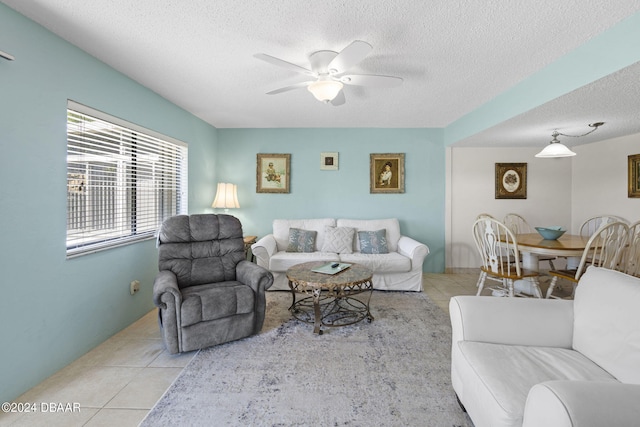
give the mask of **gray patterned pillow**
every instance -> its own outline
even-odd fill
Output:
[[[325,226],[325,236],[322,248],[322,252],[329,252],[343,254],[351,254],[353,251],[353,241],[355,233],[355,229],[350,227],[337,227]]]
[[[389,253],[386,237],[386,230],[384,229],[374,231],[358,231],[358,237],[360,245],[360,249],[361,253],[366,254],[385,254]]]
[[[297,228],[289,228],[289,243],[286,252],[315,252],[315,242],[317,233],[316,231],[299,229]]]

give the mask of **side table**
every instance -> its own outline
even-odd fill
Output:
[[[251,245],[255,243],[257,240],[257,236],[243,236],[245,255],[246,259],[252,262],[254,262],[255,258],[251,250]]]

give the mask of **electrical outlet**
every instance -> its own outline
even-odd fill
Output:
[[[132,296],[140,290],[140,282],[137,280],[135,280],[130,283],[130,292]]]

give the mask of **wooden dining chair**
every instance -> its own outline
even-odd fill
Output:
[[[503,218],[503,223],[516,235],[521,234],[532,233],[536,233],[535,229],[520,215],[515,213],[509,213]],[[555,269],[554,263],[552,262],[558,258],[553,256],[540,255],[538,258],[540,262],[547,262],[551,270]]]
[[[494,295],[505,296],[527,296],[514,290],[514,284],[515,280],[527,280],[531,281],[535,296],[541,299],[542,295],[539,285],[539,273],[535,271],[522,269],[520,264],[518,247],[516,238],[512,231],[503,223],[493,218],[479,218],[474,222],[472,230],[475,243],[480,255],[482,263],[480,274],[477,284],[478,290],[476,295],[481,295],[487,278],[500,284],[486,289],[492,289]]]
[[[640,277],[640,221],[637,221],[629,226],[629,232],[622,259],[623,271],[627,274],[638,277]]]
[[[576,269],[550,270],[549,274],[553,276],[546,294],[546,298],[558,298],[552,295],[557,283],[559,279],[563,279],[572,282],[574,292],[579,279],[589,266],[595,266],[618,270],[621,269],[621,259],[628,236],[629,228],[625,223],[617,221],[602,225],[589,239]]]
[[[601,215],[592,217],[585,220],[580,226],[579,233],[581,236],[588,237],[592,236],[601,226],[614,222],[620,222],[624,223],[628,225],[629,223],[626,219],[613,215]]]

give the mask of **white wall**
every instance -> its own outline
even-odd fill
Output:
[[[446,268],[477,268],[480,262],[471,233],[472,224],[479,213],[488,213],[499,219],[511,212],[520,214],[533,226],[560,225],[569,228],[571,224],[571,163],[572,159],[540,159],[533,157],[541,148],[449,148],[447,170],[447,211],[445,215],[449,226],[446,235]],[[527,163],[527,199],[495,199],[495,163]]]
[[[582,222],[589,217],[605,214],[611,214],[623,217],[631,222],[640,221],[640,198],[628,198],[628,156],[632,154],[640,154],[640,133],[630,136],[622,137],[596,143],[574,147],[574,151],[578,154],[573,161],[572,210],[572,231],[577,232]]]

